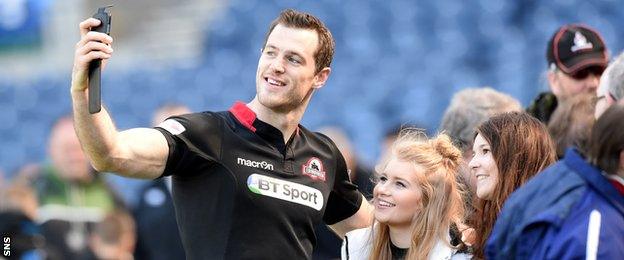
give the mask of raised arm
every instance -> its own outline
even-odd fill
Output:
[[[169,149],[165,137],[156,130],[148,128],[137,128],[118,132],[108,112],[103,107],[100,113],[88,114],[88,69],[90,61],[101,58],[104,62],[111,57],[113,51],[111,47],[113,38],[103,33],[93,32],[89,28],[99,25],[100,21],[91,17],[79,24],[81,39],[76,45],[72,77],[71,92],[75,129],[84,151],[90,159],[91,163],[95,169],[101,172],[113,172],[126,177],[153,179],[161,175],[164,170]]]

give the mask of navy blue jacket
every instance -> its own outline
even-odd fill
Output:
[[[584,259],[588,256],[592,259],[624,259],[624,198],[602,173],[601,170],[591,165],[575,150],[569,149],[562,160],[546,169],[513,193],[506,202],[486,245],[486,259]],[[591,258],[594,254],[598,258]]]

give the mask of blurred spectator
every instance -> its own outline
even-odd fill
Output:
[[[12,185],[7,187],[1,187],[2,196],[0,198],[3,201],[0,205],[0,211],[6,212],[9,211],[15,211],[23,213],[28,219],[35,220],[37,217],[37,199],[35,194],[33,190],[29,187],[17,184]]]
[[[41,172],[41,167],[39,164],[35,163],[27,163],[18,169],[18,170],[12,181],[15,185],[24,185],[29,186],[33,184],[39,177],[39,175]]]
[[[142,189],[138,206],[134,212],[134,216],[137,222],[137,243],[134,255],[137,260],[144,259],[148,260],[157,259],[185,259],[185,255],[178,229],[171,193],[171,183],[170,178],[160,178],[151,182]]]
[[[489,259],[624,259],[624,119],[624,101],[606,110],[593,126],[586,160],[576,149],[569,149],[562,160],[550,167],[512,194],[506,203],[489,240],[486,251]]]
[[[35,222],[37,211],[37,202],[36,197],[31,188],[20,185],[14,185],[10,187],[0,187],[0,234],[3,238],[3,243],[7,244],[6,238],[10,239],[9,243],[10,245],[9,256],[4,250],[2,256],[6,256],[12,259],[42,259],[46,256],[45,245],[45,240],[41,234],[40,228]],[[54,259],[53,254],[49,254],[49,259]]]
[[[546,123],[550,121],[550,117],[556,108],[558,103],[566,102],[567,99],[579,93],[588,92],[594,93],[599,84],[600,78],[608,63],[608,51],[600,34],[595,30],[584,25],[578,24],[569,24],[561,27],[555,32],[548,43],[546,55],[548,66],[547,79],[551,92],[545,92],[540,94],[527,109],[527,112]]]
[[[600,85],[596,92],[597,99],[596,104],[595,118],[598,118],[607,108],[615,103],[619,100],[624,100],[624,52],[622,52],[607,68],[601,78]]]
[[[563,158],[566,149],[570,147],[577,147],[582,154],[584,153],[591,129],[594,123],[595,99],[594,93],[582,93],[557,106],[548,125],[549,132],[555,144],[558,158]]]
[[[556,153],[554,145],[544,125],[533,117],[523,112],[511,112],[493,116],[478,127],[473,146],[474,156],[468,165],[477,178],[476,201],[475,205],[476,211],[469,223],[474,229],[474,239],[470,241],[473,247],[473,254],[476,259],[483,259],[486,240],[489,236],[504,202],[510,194],[536,174],[556,161]]]
[[[139,202],[134,212],[134,216],[137,221],[137,244],[134,257],[138,260],[144,259],[148,260],[159,259],[165,260],[170,259],[185,259],[185,255],[178,229],[171,193],[171,177],[164,177],[149,182],[142,186],[138,195]],[[177,104],[167,104],[157,109],[152,118],[152,125],[158,125],[167,118],[171,116],[186,114],[191,112],[189,108],[183,105]]]
[[[39,207],[38,222],[42,224],[43,233],[49,245],[59,251],[62,259],[75,259],[83,257],[89,254],[87,242],[90,225],[100,221],[106,213],[121,204],[115,197],[113,193],[100,176],[95,173],[82,150],[78,139],[74,131],[72,117],[64,116],[55,122],[51,131],[48,150],[51,163],[42,166],[40,175],[34,184],[38,195]]]
[[[90,238],[90,247],[96,258],[99,259],[132,260],[136,242],[136,229],[135,222],[131,216],[127,212],[120,210],[116,210],[111,212],[100,222],[96,224]]]
[[[508,95],[497,91],[489,87],[482,87],[480,88],[469,88],[461,90],[454,95],[450,103],[443,116],[440,126],[440,130],[445,132],[451,137],[458,148],[462,151],[464,159],[467,160],[472,157],[472,147],[474,136],[477,126],[491,117],[497,114],[508,112],[521,111],[522,107],[519,101]]]

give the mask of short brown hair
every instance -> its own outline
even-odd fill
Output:
[[[556,161],[556,153],[554,144],[544,125],[537,119],[524,112],[511,112],[497,115],[484,122],[477,128],[477,132],[489,143],[492,155],[498,169],[499,180],[494,189],[492,200],[476,200],[476,214],[470,224],[474,226],[476,238],[473,244],[475,260],[484,258],[484,251],[486,239],[488,238],[504,202],[513,191],[522,185],[539,172]]]
[[[606,110],[604,114],[600,116],[594,125],[591,135],[588,152],[588,157],[590,162],[609,174],[616,174],[618,170],[620,161],[620,154],[624,149],[624,102],[619,102]]]
[[[269,36],[277,25],[280,24],[286,27],[292,28],[313,30],[317,32],[318,38],[318,44],[317,49],[314,54],[316,73],[320,72],[324,67],[330,67],[334,55],[335,43],[332,35],[328,28],[323,23],[320,19],[308,13],[301,12],[291,9],[285,9],[280,14],[271,24],[265,38],[263,48],[265,47]]]

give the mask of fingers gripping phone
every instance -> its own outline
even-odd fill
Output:
[[[97,59],[92,61],[89,65],[89,78],[88,82],[89,96],[89,103],[88,105],[90,114],[94,114],[101,111],[101,67],[102,59]],[[111,21],[111,17],[110,13],[106,12],[106,8],[112,7],[113,6],[99,7],[97,11],[92,17],[101,21],[100,25],[96,27],[91,28],[91,31],[95,31],[103,33],[110,35]]]

